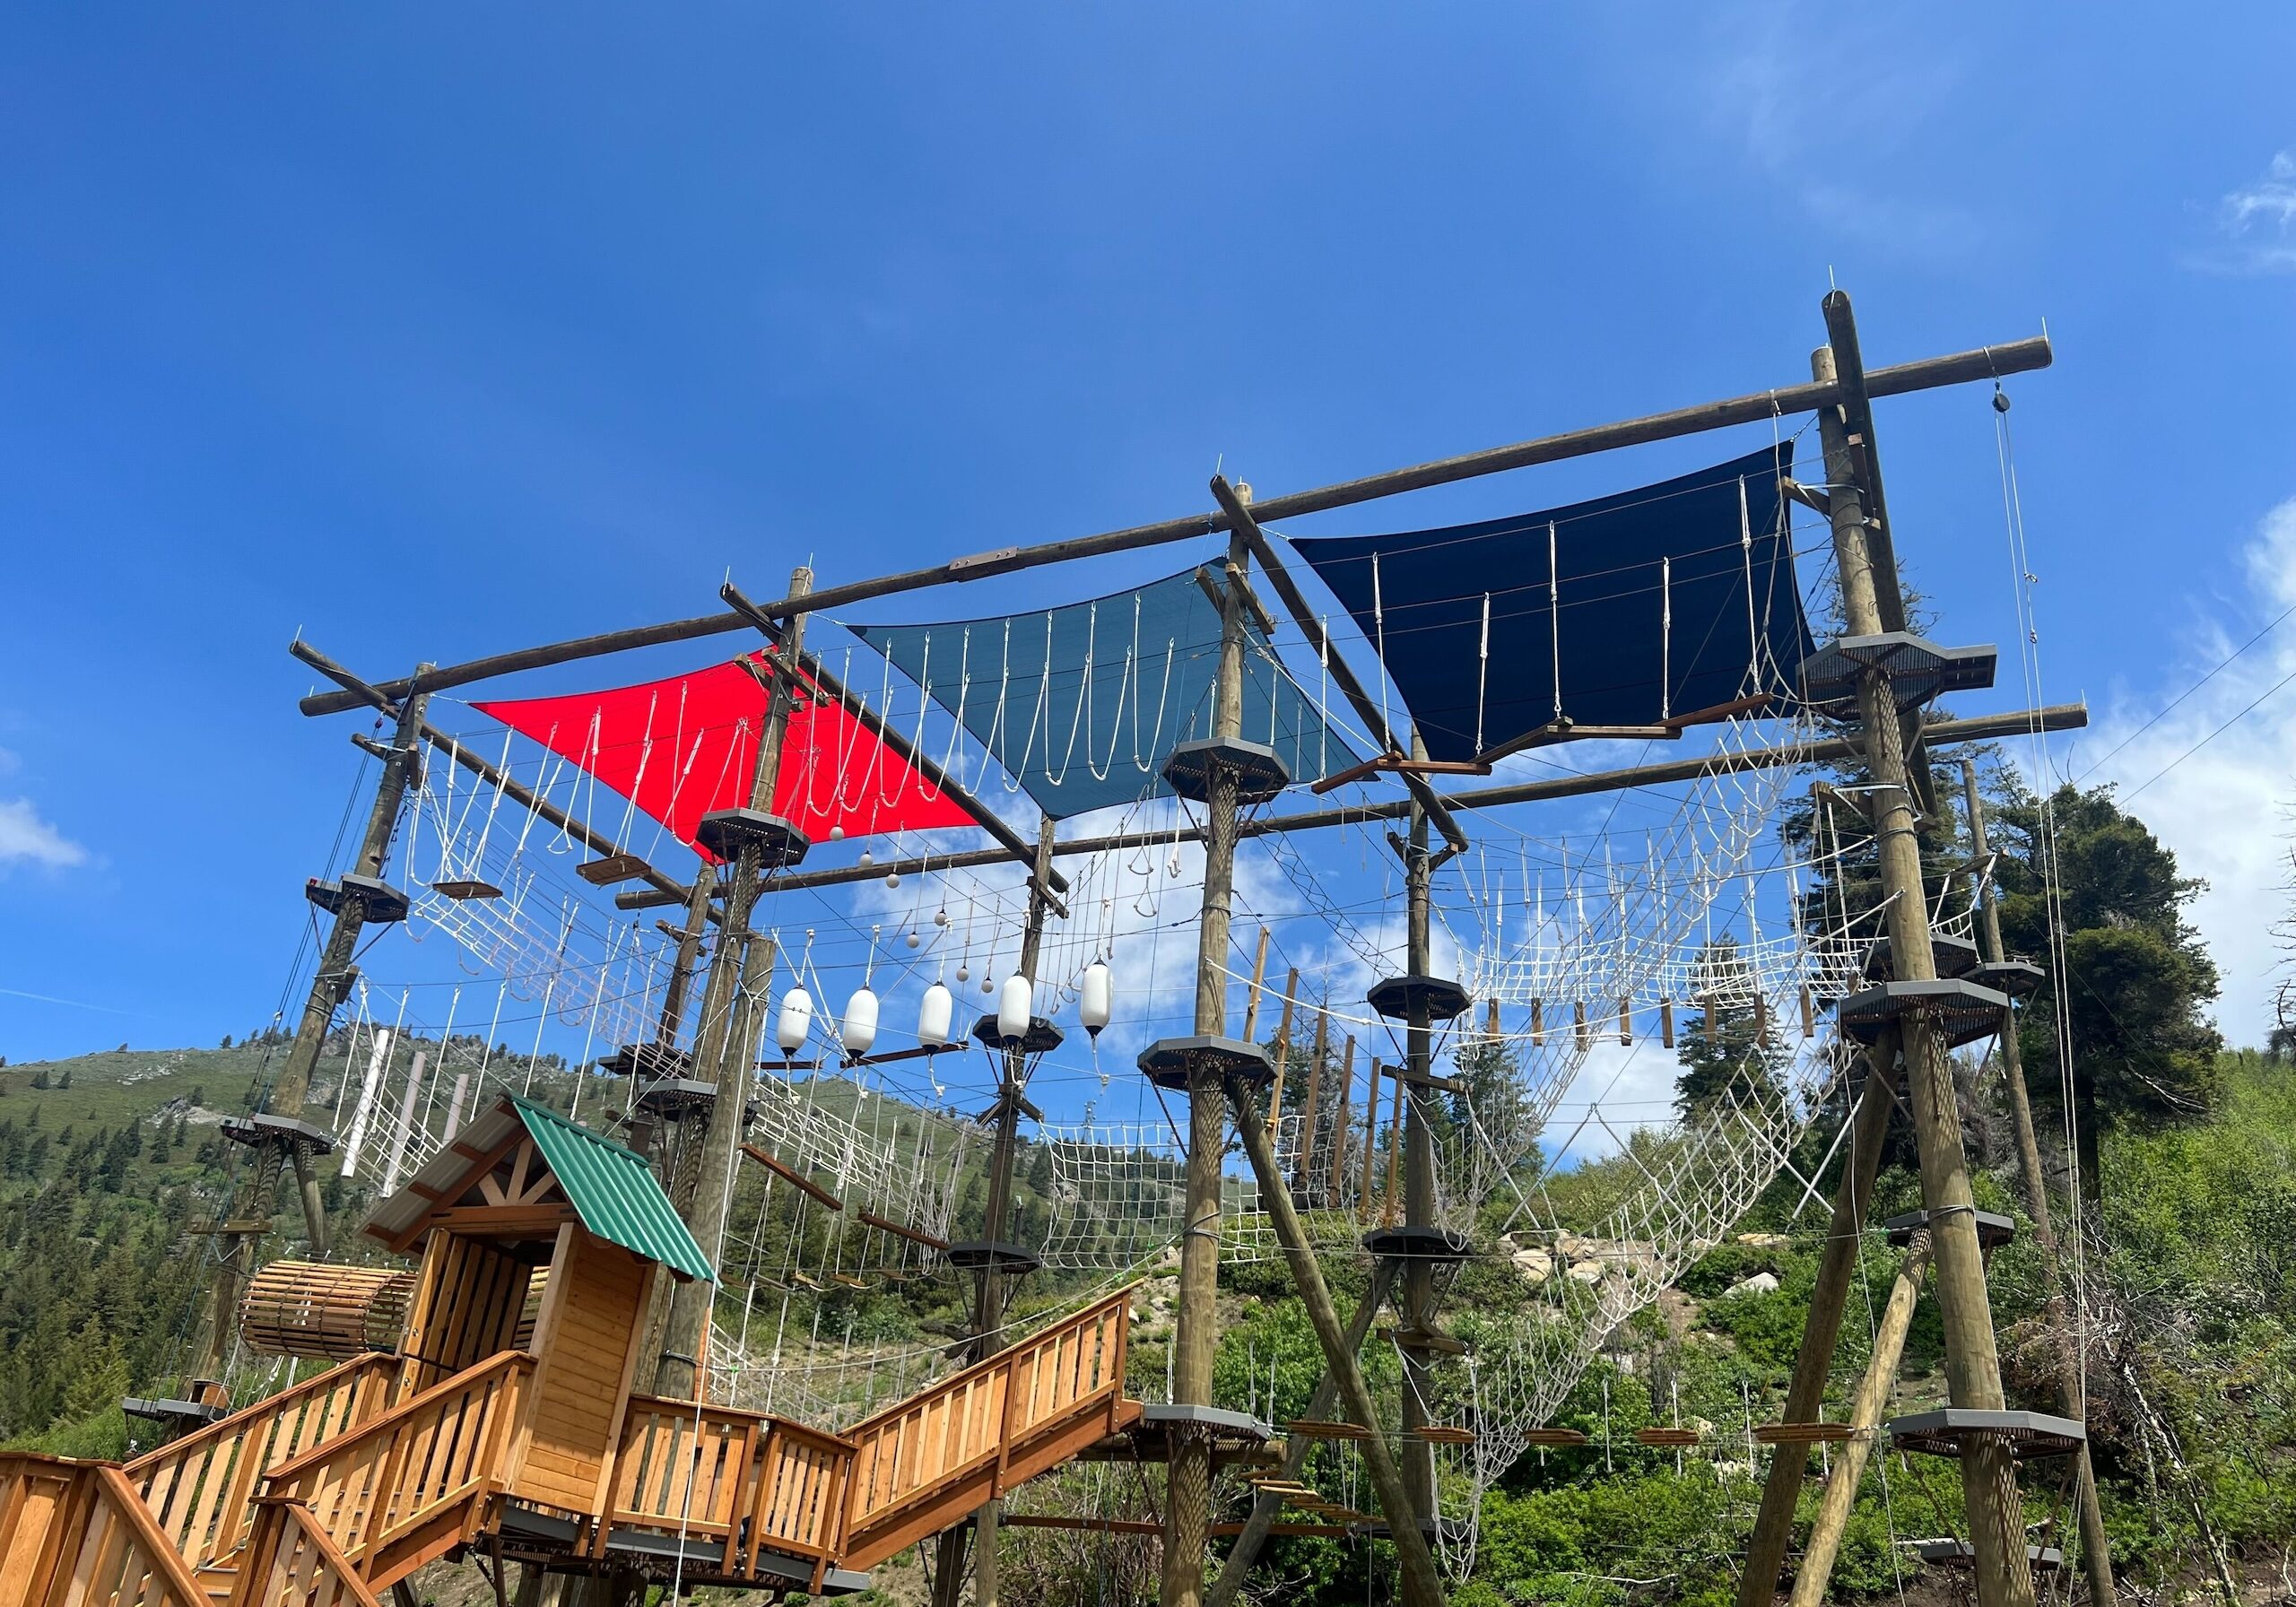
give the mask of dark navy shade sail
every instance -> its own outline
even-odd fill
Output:
[[[1126,592],[1033,612],[919,625],[852,625],[848,628],[888,658],[962,725],[1005,772],[1004,786],[1025,793],[1056,820],[1171,792],[1160,773],[1165,759],[1180,742],[1211,736],[1221,619],[1190,570]],[[1277,668],[1264,635],[1247,622],[1242,736],[1274,747],[1297,786],[1355,765],[1357,757],[1321,717],[1321,687],[1304,690]],[[977,788],[994,797],[996,782],[982,781]]]
[[[1726,705],[1763,691],[1787,696],[1798,665],[1813,650],[1796,583],[1787,510],[1778,487],[1791,451],[1783,445],[1690,474],[1597,499],[1478,524],[1381,535],[1295,541],[1292,544],[1346,608],[1385,666],[1434,759],[1464,760],[1563,717],[1579,725],[1648,725]]]

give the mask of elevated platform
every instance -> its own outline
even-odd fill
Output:
[[[1037,1254],[1018,1244],[984,1239],[951,1242],[944,1255],[952,1269],[967,1272],[994,1271],[1014,1276],[1030,1274],[1040,1269],[1043,1261]]]
[[[1407,1262],[1451,1264],[1465,1260],[1470,1253],[1471,1242],[1466,1235],[1434,1226],[1395,1226],[1373,1229],[1362,1236],[1361,1243],[1365,1250],[1375,1255],[1392,1257]]]
[[[695,839],[700,847],[724,863],[736,859],[744,847],[755,847],[761,869],[769,872],[789,868],[802,863],[811,849],[810,837],[788,821],[761,810],[738,806],[704,813],[696,828]]]
[[[689,1077],[693,1061],[691,1053],[685,1049],[652,1043],[623,1044],[596,1064],[600,1072],[616,1075],[676,1078]]]
[[[1933,975],[1943,979],[1969,977],[1980,964],[1977,946],[1968,940],[1933,933],[1931,939]],[[1892,940],[1885,935],[1875,942],[1868,953],[1865,975],[1874,983],[1899,980],[1892,959]]]
[[[1962,1567],[1974,1566],[1975,1550],[1969,1542],[1957,1539],[1939,1539],[1918,1542],[1915,1547],[1916,1555],[1926,1564]],[[2058,1548],[2028,1544],[2026,1551],[2029,1566],[2034,1572],[2053,1572],[2063,1567],[2063,1553]]]
[[[1237,803],[1239,807],[1268,802],[1291,784],[1288,768],[1273,747],[1239,738],[1207,738],[1180,743],[1172,750],[1162,768],[1163,777],[1179,797],[1200,804],[1208,801],[1212,775],[1217,768],[1232,771],[1237,777]]]
[[[1947,693],[1991,688],[1996,677],[1998,653],[1993,646],[1946,647],[1906,631],[1841,638],[1820,647],[1800,667],[1804,701],[1831,712],[1855,712],[1860,677],[1868,670],[1878,670],[1887,678],[1893,699],[1900,711],[1923,706]]]
[[[355,901],[360,907],[363,925],[390,925],[406,920],[412,903],[404,891],[379,879],[358,874],[348,874],[337,879],[310,878],[306,883],[306,899],[330,915],[341,915],[347,903]]]
[[[970,1035],[983,1047],[994,1049],[1017,1047],[1024,1055],[1038,1056],[1058,1048],[1065,1040],[1065,1033],[1046,1017],[1032,1016],[1024,1033],[1015,1044],[1001,1035],[997,1015],[991,1012],[978,1017]]]
[[[1434,976],[1405,975],[1375,982],[1367,994],[1367,1003],[1375,1012],[1387,1019],[1408,1021],[1422,1008],[1431,1021],[1448,1021],[1466,1012],[1473,1002],[1465,989],[1456,981]]]
[[[1971,1212],[1976,1220],[1980,1247],[1988,1252],[2013,1241],[2015,1236],[2014,1220],[2000,1213],[1978,1210]],[[1900,1214],[1886,1220],[1883,1227],[1892,1244],[1901,1247],[1909,1243],[1914,1231],[1927,1227],[1929,1214],[1926,1209]]]
[[[1988,1038],[2003,1029],[2008,1019],[2009,1003],[2005,996],[1965,980],[1888,982],[1846,997],[1836,1004],[1838,1024],[1846,1036],[1870,1047],[1886,1028],[1918,1015],[1943,1036],[1948,1047],[1957,1047]]]
[[[2022,1001],[2034,996],[2047,982],[2047,971],[2037,964],[2022,959],[1979,963],[1968,973],[1969,979],[1982,986],[1996,991],[2013,1000]]]
[[[335,1147],[335,1135],[328,1130],[297,1119],[261,1113],[224,1118],[219,1125],[226,1140],[253,1147],[275,1144],[300,1147],[311,1155],[330,1155]]]
[[[2085,1426],[2073,1420],[2031,1412],[1949,1408],[1888,1420],[1882,1429],[1898,1450],[1959,1457],[1967,1445],[1980,1438],[2004,1441],[2018,1461],[2074,1454],[2085,1442]]]
[[[1209,1034],[1157,1040],[1141,1053],[1136,1063],[1139,1070],[1158,1088],[1187,1093],[1193,1075],[1198,1073],[1235,1073],[1257,1087],[1273,1082],[1274,1072],[1266,1049],[1244,1040]]]

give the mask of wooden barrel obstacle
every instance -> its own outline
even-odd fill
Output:
[[[258,1353],[344,1360],[370,1352],[396,1351],[406,1322],[417,1280],[413,1271],[279,1259],[264,1266],[251,1281],[239,1311],[239,1334],[248,1349]]]

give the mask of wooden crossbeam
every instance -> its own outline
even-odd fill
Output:
[[[833,1212],[844,1211],[844,1203],[829,1191],[756,1145],[745,1142],[742,1146],[742,1152]]]

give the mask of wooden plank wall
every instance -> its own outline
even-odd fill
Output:
[[[519,1259],[477,1240],[434,1230],[428,1238],[417,1294],[401,1350],[405,1359],[396,1399],[404,1400],[499,1352],[513,1348],[532,1268]]]
[[[521,1497],[553,1507],[594,1515],[599,1511],[629,1397],[642,1314],[653,1265],[579,1230],[570,1233],[551,1276],[554,1287],[534,1337],[540,1360],[525,1454],[513,1487]]]

